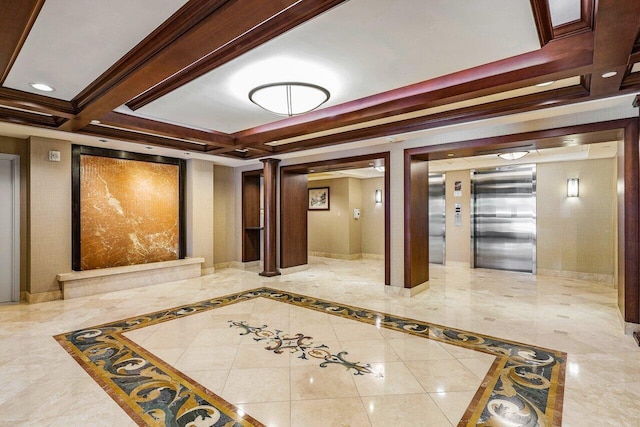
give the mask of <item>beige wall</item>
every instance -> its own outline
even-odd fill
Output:
[[[30,206],[29,231],[29,287],[27,291],[31,294],[50,293],[48,298],[60,298],[60,288],[56,278],[57,273],[71,272],[71,142],[37,137],[30,137],[29,142],[29,202]],[[47,159],[49,150],[59,151],[61,155],[61,162],[52,162]]]
[[[375,193],[376,189],[383,189],[383,201],[384,199],[384,178],[361,179],[361,189],[362,193],[361,204],[362,215],[360,220],[362,229],[362,253],[367,254],[384,255],[385,233],[384,234],[385,226],[385,209],[383,203],[375,204]]]
[[[362,202],[361,179],[348,178],[349,191],[349,206],[347,215],[349,222],[349,254],[362,254]],[[360,209],[361,215],[359,219],[355,219],[353,213],[355,208]]]
[[[324,187],[330,187],[330,210],[326,211],[308,211],[308,250],[312,252],[321,252],[333,254],[340,254],[347,255],[351,254],[350,249],[350,234],[349,227],[350,223],[349,212],[349,178],[342,178],[338,179],[313,181],[309,182],[309,188]]]
[[[571,162],[539,164],[537,168],[537,261],[538,271],[547,270],[600,274],[614,276],[614,260],[616,197],[615,187],[616,183],[614,158]],[[568,178],[579,178],[579,198],[566,198],[566,184]]]
[[[340,255],[356,255],[365,254],[384,255],[384,208],[382,204],[376,206],[374,198],[375,189],[385,187],[383,178],[366,179],[346,178],[310,181],[309,188],[330,186],[330,211],[308,211],[309,226],[308,235],[309,251]],[[356,220],[353,216],[353,211],[357,208],[361,210],[361,217]]]
[[[470,170],[463,170],[461,171],[452,171],[446,172],[445,196],[446,210],[446,237],[445,242],[446,248],[445,252],[446,256],[445,264],[453,265],[458,264],[470,265],[471,251],[471,246],[470,235],[471,231],[470,222]],[[455,203],[461,204],[461,226],[454,226]],[[454,197],[454,191],[455,181],[461,181],[462,185],[462,197]]]
[[[23,292],[27,290],[28,278],[28,206],[27,202],[28,198],[28,179],[29,175],[28,166],[28,145],[27,140],[0,136],[0,153],[8,154],[12,154],[20,156],[20,291]]]
[[[214,178],[213,183],[214,194],[213,198],[214,256],[214,264],[219,264],[240,260],[236,256],[237,252],[236,243],[236,220],[241,221],[241,217],[237,214],[236,193],[236,184],[234,169],[229,167],[213,165]]]
[[[214,167],[212,163],[204,160],[187,160],[186,206],[187,240],[187,257],[205,257],[205,262],[201,268],[210,270],[214,264],[214,221],[213,217],[214,207]]]

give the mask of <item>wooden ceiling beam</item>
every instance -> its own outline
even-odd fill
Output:
[[[204,153],[206,148],[205,145],[197,144],[158,136],[143,134],[127,130],[103,127],[98,125],[89,125],[75,132],[104,139],[113,139],[145,145],[149,145],[186,151]]]
[[[619,90],[626,73],[630,56],[633,52],[634,46],[640,27],[640,0],[599,0],[597,9],[595,13],[595,31],[593,65],[590,88],[592,96],[613,95]],[[616,71],[617,75],[603,79],[602,74],[610,71]]]
[[[57,125],[56,118],[52,116],[39,114],[7,108],[0,106],[0,121],[46,128],[56,128]]]
[[[152,52],[136,48],[134,57],[127,56],[125,62],[99,79],[102,83],[83,93],[74,101],[80,110],[77,116],[63,125],[61,130],[72,131],[83,128],[93,120],[104,115],[195,63],[213,58],[220,54],[226,54],[261,31],[265,27],[270,27],[276,18],[282,22],[290,20],[310,9],[315,9],[318,2],[308,2],[296,0],[248,0],[220,1],[192,0],[187,5],[195,4],[207,10],[208,14],[200,14],[184,21],[171,19],[172,25],[164,27],[153,33],[157,37],[161,38],[162,42],[157,44],[150,42],[151,35],[143,43],[151,43]],[[329,3],[333,4],[333,0],[322,0],[322,4]],[[206,8],[211,3],[217,7]]]
[[[37,17],[44,3],[44,0],[0,0],[0,29],[2,29],[2,37],[0,37],[0,86],[4,83]]]
[[[111,127],[122,128],[138,132],[148,133],[161,136],[186,140],[206,144],[212,147],[235,147],[235,143],[234,138],[227,134],[211,131],[204,131],[166,123],[153,120],[115,112],[111,112],[104,115],[100,118],[100,124]]]
[[[284,119],[233,134],[241,144],[252,145],[285,139],[373,120],[475,98],[520,88],[550,80],[582,75],[591,71],[591,65],[593,54],[593,38],[591,33],[585,33],[574,36],[552,41],[539,50],[433,79],[350,102],[314,111],[305,115]]]
[[[280,154],[339,144],[412,132],[486,119],[563,105],[582,101],[588,98],[589,94],[582,86],[571,87],[510,99],[430,115],[329,135],[309,139],[282,145],[274,146],[276,153]]]
[[[275,16],[269,22],[253,29],[235,42],[222,47],[216,51],[214,55],[210,55],[175,74],[127,103],[128,107],[135,111],[178,88],[249,51],[254,48],[282,34],[344,2],[346,0],[327,0],[329,1],[302,2],[291,7],[296,9],[296,13],[283,13]],[[546,0],[534,0],[543,2]]]
[[[32,93],[6,88],[0,88],[0,104],[13,107],[52,115],[53,116],[65,118],[71,118],[75,116],[76,111],[70,102]]]

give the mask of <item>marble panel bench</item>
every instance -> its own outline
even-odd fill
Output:
[[[206,259],[199,257],[135,265],[72,272],[59,274],[56,277],[61,286],[63,299],[68,299],[134,288],[192,278],[200,277],[202,264]]]

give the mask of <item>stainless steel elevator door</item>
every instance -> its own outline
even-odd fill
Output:
[[[445,178],[443,174],[429,174],[429,195],[428,199],[429,207],[429,263],[444,264],[445,254]]]
[[[504,167],[488,170],[475,170],[472,176],[473,206],[472,242],[474,267],[535,273],[536,205],[536,180],[535,165],[520,165],[522,166]]]

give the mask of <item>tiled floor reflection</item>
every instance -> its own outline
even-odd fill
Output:
[[[214,298],[264,286],[418,320],[567,352],[567,360],[562,425],[572,427],[635,427],[640,425],[640,350],[631,337],[622,334],[616,290],[610,286],[583,281],[486,270],[431,266],[430,289],[410,299],[384,294],[382,262],[370,260],[352,261],[311,258],[310,270],[267,279],[254,272],[226,269],[206,277],[71,300],[29,305],[0,306],[0,425],[25,426],[133,426],[137,424],[51,336]],[[427,391],[403,396],[394,394],[361,396],[356,380],[349,376],[359,395],[288,401],[243,403],[236,406],[268,426],[290,414],[290,426],[306,426],[313,422],[328,426],[403,425],[398,417],[414,414],[410,425],[456,426],[476,392],[472,391]],[[224,392],[231,369],[257,369],[253,373],[263,375],[262,369],[306,370],[305,361],[289,356],[289,367],[261,368],[233,368],[236,358],[240,366],[253,360],[252,349],[237,358],[239,346],[250,347],[234,328],[220,328],[213,334],[208,326],[188,322],[194,315],[182,318],[187,324],[152,337],[160,327],[170,327],[174,320],[136,330],[134,338],[153,350],[148,353],[174,368],[186,349],[196,342],[217,347],[217,358],[207,360],[208,366],[185,369],[198,355],[180,361],[185,373],[207,393]],[[428,356],[433,363],[443,360],[442,343],[382,328],[376,331],[386,339],[383,346],[376,335],[357,336],[361,327],[332,327],[350,320],[331,316],[332,328],[328,330],[320,312],[293,310],[287,319],[278,319],[280,330],[298,332],[292,325],[300,325],[300,331],[328,344],[350,341],[349,350],[363,362],[404,365],[419,383],[422,373],[409,368],[429,362],[411,359]],[[447,346],[446,352],[477,377],[482,366],[463,355],[468,349]],[[221,313],[221,322],[231,318],[248,321],[252,314],[251,300],[235,306],[245,312]],[[281,363],[281,355],[255,350],[262,364]],[[402,345],[405,339],[420,340],[418,351]],[[273,317],[264,312],[260,317],[266,325],[275,326]],[[431,419],[436,409],[448,417]],[[365,408],[365,419],[354,408]],[[251,384],[265,383],[262,376]],[[268,378],[277,382],[278,374]],[[335,404],[339,410],[327,410]],[[290,394],[294,388],[290,378]],[[361,352],[372,356],[365,359]]]
[[[308,418],[304,425],[414,425],[415,412],[408,410],[412,401],[430,408],[421,425],[446,425],[459,419],[459,425],[560,425],[566,354],[558,352],[335,302],[268,288],[258,288],[59,335],[55,338],[136,422],[152,425],[262,425],[250,405],[273,404],[283,410],[269,415],[271,426],[302,425],[302,417]]]

